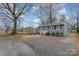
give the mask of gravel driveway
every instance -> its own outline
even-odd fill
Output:
[[[37,54],[33,49],[26,44],[25,44],[21,42],[12,42],[8,41],[10,42],[0,42],[0,56],[36,56]]]
[[[3,55],[8,56],[37,56],[35,55],[44,56],[72,56],[79,55],[77,49],[75,47],[76,44],[79,43],[79,42],[72,40],[69,39],[65,37],[61,37],[49,36],[38,36],[34,37],[30,37],[26,38],[25,36],[24,40],[22,39],[21,41],[17,41],[12,38],[16,38],[14,37],[10,37],[6,39],[6,37],[4,37],[3,41],[1,37],[0,39],[0,55],[5,56]],[[79,44],[77,45],[78,47],[79,45]]]
[[[39,55],[46,56],[73,56],[78,55],[77,52],[76,48],[75,50],[75,44],[78,42],[71,40],[67,39],[64,37],[58,37],[46,36],[42,36],[44,37],[35,38],[31,39],[33,38],[29,38],[28,40],[24,40],[24,43],[26,43],[34,49]]]

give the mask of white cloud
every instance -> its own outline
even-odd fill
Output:
[[[37,9],[37,7],[33,6],[33,10]]]
[[[36,23],[40,23],[40,19],[35,19],[34,22]]]
[[[69,20],[70,19],[69,16],[66,16],[66,20]]]
[[[33,5],[31,13],[32,12],[33,12],[39,9],[38,7],[34,6]]]
[[[66,9],[64,8],[58,13],[63,14],[67,13],[66,12]]]
[[[22,24],[23,27],[31,27],[31,26],[35,28],[36,28],[40,25],[39,24],[40,19],[31,20],[27,19],[25,19],[25,20]]]
[[[38,19],[33,20],[34,24],[33,23],[35,29],[36,28],[38,27],[40,23],[40,19],[36,18]]]

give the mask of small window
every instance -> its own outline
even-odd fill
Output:
[[[56,29],[56,26],[54,26],[54,29]]]
[[[63,27],[63,25],[60,25],[60,29],[64,28]]]
[[[53,30],[53,25],[52,28]]]

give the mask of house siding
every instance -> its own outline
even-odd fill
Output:
[[[50,32],[50,33],[54,32],[57,33],[55,32],[63,33],[64,36],[68,35],[68,32],[66,23],[57,23],[59,24],[55,24],[43,25],[39,26],[39,30],[40,34],[46,34],[46,32]]]

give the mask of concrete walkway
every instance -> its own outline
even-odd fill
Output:
[[[21,42],[0,42],[0,56],[36,56],[37,55],[33,49],[26,44],[25,44]]]

